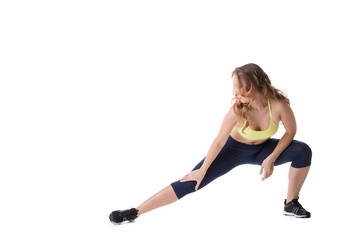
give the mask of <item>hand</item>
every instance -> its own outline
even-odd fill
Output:
[[[193,171],[189,173],[182,178],[181,177],[180,182],[196,181],[197,183],[195,190],[197,191],[199,186],[203,179],[205,175],[205,172],[199,169],[194,171]]]
[[[263,175],[261,179],[262,181],[271,176],[273,172],[275,159],[270,155],[263,161],[263,162],[260,169],[260,175],[264,174]]]

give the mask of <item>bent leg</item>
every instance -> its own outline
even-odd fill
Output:
[[[289,180],[287,198],[286,203],[287,203],[298,197],[301,189],[309,171],[310,167],[311,166],[300,168],[295,168],[291,166],[290,165],[289,174]]]
[[[301,189],[309,171],[311,163],[312,156],[312,152],[309,146],[305,143],[295,140],[293,140],[287,148],[283,152],[278,158],[275,162],[275,166],[290,162],[292,163],[289,170],[289,181],[287,198],[287,202],[288,202],[298,197]],[[279,141],[278,139],[269,139],[264,148],[258,155],[254,164],[258,164],[261,165],[263,160],[272,153]]]
[[[301,168],[311,166],[312,152],[309,146],[305,143],[297,140],[293,140],[285,150],[281,153],[273,165],[277,166],[291,161],[291,166],[295,168]],[[256,157],[254,162],[251,164],[261,165],[264,160],[273,152],[277,145],[280,139],[269,139],[265,144],[264,148],[260,151]]]

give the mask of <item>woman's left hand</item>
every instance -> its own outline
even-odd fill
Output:
[[[270,155],[263,161],[263,162],[260,169],[260,175],[264,175],[261,178],[262,181],[271,176],[273,172],[274,167],[274,163],[276,159]]]
[[[180,182],[196,181],[197,183],[195,187],[196,192],[197,191],[199,186],[203,179],[205,175],[205,172],[203,170],[199,169],[197,170],[195,170],[189,173],[182,178],[181,177]]]

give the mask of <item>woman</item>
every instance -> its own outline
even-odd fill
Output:
[[[311,163],[312,151],[305,143],[293,139],[296,132],[296,121],[293,113],[289,105],[289,99],[279,90],[272,86],[269,77],[257,64],[247,64],[234,70],[232,74],[234,98],[235,102],[225,116],[218,134],[214,140],[205,158],[189,173],[179,180],[167,186],[136,208],[112,212],[109,217],[114,224],[118,224],[124,221],[131,221],[149,211],[174,202],[188,194],[204,187],[212,181],[228,172],[240,164],[252,164],[261,165],[260,174],[264,180],[272,175],[274,166],[291,162],[287,197],[284,202],[284,215],[304,218],[310,218],[310,212],[306,211],[298,201],[299,193],[308,173]],[[283,124],[286,131],[280,140],[271,138],[277,131],[280,120]]]

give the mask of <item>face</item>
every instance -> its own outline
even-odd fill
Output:
[[[239,81],[237,76],[234,74],[233,78],[232,76],[233,86],[233,93],[237,99],[243,103],[246,103],[250,100],[246,97],[247,93],[247,92],[245,88],[245,84],[240,84],[240,81]]]

